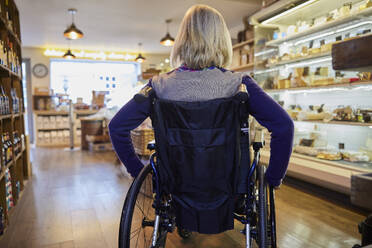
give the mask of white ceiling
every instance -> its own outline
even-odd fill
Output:
[[[186,10],[193,4],[201,3],[209,5],[220,11],[226,19],[227,25],[231,29],[242,24],[242,18],[258,10],[260,6],[261,0],[15,0],[20,12],[22,44],[26,46],[49,48],[67,48],[67,42],[63,36],[63,32],[72,19],[66,10],[72,7],[78,9],[75,22],[78,28],[82,30],[85,35],[83,39],[71,42],[71,48],[114,51],[138,52],[138,42],[143,42],[142,50],[146,53],[168,53],[171,49],[161,46],[159,42],[166,32],[165,19],[170,18],[174,20],[170,25],[170,33],[175,38],[179,24]]]

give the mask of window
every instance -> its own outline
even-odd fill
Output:
[[[131,99],[131,98],[136,91],[135,90],[138,80],[138,76],[140,72],[140,65],[134,62],[117,62],[95,61],[73,60],[75,61],[60,60],[56,59],[51,61],[50,69],[51,83],[51,87],[55,93],[67,93],[74,103],[78,97],[82,97],[84,103],[91,104],[92,94],[92,90],[101,91],[108,91],[108,95],[105,97],[110,100],[107,102],[108,107],[117,106],[121,106]]]

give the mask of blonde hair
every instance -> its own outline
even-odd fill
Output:
[[[232,57],[232,49],[231,38],[225,22],[223,16],[215,9],[205,5],[193,5],[186,13],[183,19],[172,49],[171,56],[171,64],[173,67],[177,67],[184,63],[189,67],[193,69],[199,69],[213,66],[222,67],[226,67],[230,65]]]

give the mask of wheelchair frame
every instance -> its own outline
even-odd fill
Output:
[[[267,197],[267,187],[264,183],[258,181],[263,179],[264,166],[259,164],[260,156],[260,150],[263,146],[263,141],[258,142],[252,142],[254,153],[254,159],[252,164],[249,169],[248,182],[248,192],[244,197],[245,203],[245,215],[239,215],[234,213],[234,218],[239,221],[246,227],[240,232],[246,236],[246,248],[251,248],[254,239],[260,248],[276,248],[276,231],[275,208],[274,191],[273,187],[269,187],[269,197]],[[152,206],[155,211],[155,220],[147,220],[143,219],[142,224],[143,228],[150,226],[154,227],[151,239],[151,248],[165,247],[159,244],[159,240],[165,244],[166,238],[166,234],[173,231],[175,227],[175,217],[170,215],[171,201],[171,197],[165,197],[160,188],[161,183],[159,179],[156,161],[156,153],[153,153],[150,158],[150,163],[152,174],[153,189],[155,194],[155,198]],[[119,239],[119,248],[129,248],[122,244],[122,228],[120,228]],[[257,183],[264,186],[264,191],[258,192]],[[269,198],[269,203],[270,207],[269,216],[267,214],[267,198]],[[152,150],[156,149],[154,145],[149,144],[148,148]],[[122,219],[127,202],[127,198],[122,212]],[[261,178],[256,176],[261,174]],[[260,199],[264,200],[259,203]],[[258,211],[259,216],[256,215]],[[259,221],[257,222],[257,217]]]

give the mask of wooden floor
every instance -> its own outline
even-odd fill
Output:
[[[50,248],[62,248],[83,247],[96,248],[117,247],[117,240],[119,219],[124,198],[131,181],[123,175],[118,165],[114,165],[115,156],[109,153],[92,154],[88,152],[74,151],[65,151],[61,149],[32,149],[33,165],[33,179],[28,184],[20,201],[12,214],[10,226],[0,240],[0,248],[10,247],[31,248],[37,247]],[[303,247],[309,248],[314,247],[345,247],[349,248],[358,241],[357,225],[364,217],[358,214],[316,197],[285,185],[276,193],[278,232],[278,241],[279,247],[288,247],[292,248]],[[244,236],[238,233],[239,226],[234,230],[218,235],[194,235],[188,242],[183,242],[175,235],[171,234],[166,247],[204,247],[244,247]]]

